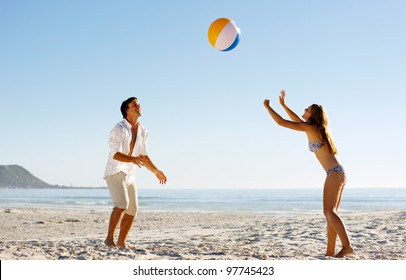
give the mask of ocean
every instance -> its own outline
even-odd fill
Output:
[[[159,187],[152,189],[138,189],[140,211],[147,211],[164,212],[168,211],[177,212],[211,212],[234,213],[269,214],[280,215],[306,213],[322,213],[322,189],[171,189],[163,187]],[[108,189],[97,188],[70,189],[0,189],[0,208],[39,208],[85,210],[97,211],[111,209],[111,202]],[[339,212],[344,212],[384,210],[406,210],[406,188],[390,188],[370,189],[360,188],[346,188],[344,192]]]

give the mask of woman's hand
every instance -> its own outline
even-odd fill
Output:
[[[285,106],[285,100],[284,102],[285,97],[286,93],[285,95],[285,90],[282,89],[280,93],[279,100],[281,105],[284,106]]]
[[[263,103],[265,107],[270,107],[270,100],[269,99],[265,99]]]

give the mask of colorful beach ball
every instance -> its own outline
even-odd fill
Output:
[[[233,49],[238,45],[239,41],[240,34],[240,30],[234,21],[228,18],[219,18],[212,23],[209,28],[208,33],[208,39],[211,45],[216,49],[222,51],[229,51]]]

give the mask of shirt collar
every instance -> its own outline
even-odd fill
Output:
[[[123,121],[123,122],[127,128],[127,129],[131,130],[132,126],[128,121],[128,120],[124,118]]]

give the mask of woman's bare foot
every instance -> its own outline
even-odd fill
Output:
[[[354,253],[354,249],[350,246],[346,248],[342,248],[342,250],[336,255],[335,256],[336,258],[340,258],[350,255]]]
[[[117,246],[116,245],[114,241],[109,239],[106,239],[104,242],[106,246],[113,247]]]

